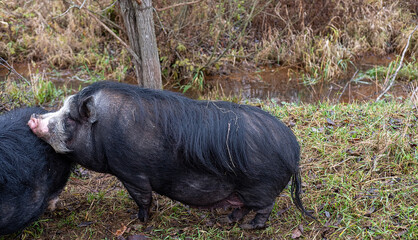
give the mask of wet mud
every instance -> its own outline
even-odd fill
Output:
[[[304,84],[294,69],[279,66],[271,67],[262,67],[255,71],[240,70],[226,75],[206,76],[205,78],[207,89],[204,93],[200,93],[190,90],[184,94],[193,98],[209,96],[220,96],[252,101],[272,99],[277,102],[300,103],[313,103],[321,101],[329,101],[333,103],[349,103],[355,101],[366,101],[375,100],[383,90],[384,87],[382,82],[375,79],[357,79],[353,81],[356,72],[365,71],[377,66],[388,66],[389,63],[394,60],[394,56],[387,56],[383,57],[370,55],[372,56],[365,56],[358,60],[354,68],[350,70],[341,79],[331,82],[309,85]],[[45,71],[46,78],[50,80],[58,87],[66,86],[68,88],[78,89],[86,86],[90,84],[87,76],[81,76],[75,74],[75,70]],[[388,94],[395,98],[403,99],[408,97],[413,88],[408,83],[402,82],[395,82]],[[48,66],[38,65],[18,64],[13,66],[15,70],[23,76],[29,79],[31,74],[44,71]],[[5,81],[6,78],[22,81],[17,75],[0,66],[0,81]],[[135,79],[131,76],[129,76],[123,81],[128,83],[135,84]],[[170,88],[167,90],[176,91],[181,91],[174,88]]]

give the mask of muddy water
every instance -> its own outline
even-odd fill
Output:
[[[261,68],[259,72],[239,72],[223,76],[211,76],[206,78],[209,85],[211,85],[215,92],[225,96],[239,96],[245,99],[274,99],[279,102],[300,102],[311,103],[320,101],[341,102],[346,103],[356,101],[362,101],[375,100],[383,90],[382,84],[370,79],[361,79],[361,81],[350,81],[355,73],[353,69],[342,79],[332,83],[320,84],[313,86],[306,86],[294,73],[291,69],[283,67]],[[365,71],[377,66],[387,66],[390,62],[394,60],[392,56],[386,57],[367,56],[361,59],[356,67],[360,71]],[[411,89],[406,83],[396,83],[388,93],[397,98],[406,98],[410,93]]]
[[[378,83],[369,79],[363,79],[359,82],[350,81],[355,71],[349,72],[346,77],[341,80],[325,84],[318,84],[314,86],[305,86],[291,69],[282,67],[266,67],[254,72],[247,72],[241,71],[221,76],[207,76],[205,79],[211,90],[205,93],[211,95],[235,97],[252,101],[256,100],[273,99],[278,102],[297,102],[312,103],[320,101],[341,102],[366,101],[375,99],[382,91],[382,86]],[[65,85],[76,90],[89,84],[84,79],[88,76],[79,76],[72,71],[68,70],[61,71],[52,71],[45,74],[46,78],[54,82],[57,87]],[[376,66],[387,66],[390,62],[394,60],[392,56],[386,57],[381,57],[369,56],[361,59],[357,65],[358,70],[363,71]],[[410,93],[410,87],[404,83],[396,83],[388,93],[397,98],[406,98]],[[30,74],[37,71],[40,72],[48,67],[42,66],[32,66],[21,64],[13,66],[19,73],[28,79]],[[7,75],[12,79],[19,79],[16,75],[7,71],[6,69],[0,66],[0,81],[4,81]],[[188,92],[186,96],[197,97],[199,94],[192,92]],[[126,81],[132,84],[132,79]]]
[[[16,72],[26,79],[26,81],[30,82],[31,75],[37,74],[41,74],[44,78],[53,82],[56,87],[60,87],[64,86],[78,90],[81,86],[81,88],[89,85],[88,76],[80,76],[76,74],[76,70],[49,70],[47,65],[40,64],[15,64],[12,66]],[[19,82],[24,80],[14,73],[10,71],[5,67],[0,65],[0,82],[7,79]]]

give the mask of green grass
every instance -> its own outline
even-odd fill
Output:
[[[47,108],[50,107],[55,106],[59,103],[68,95],[74,91],[74,90],[67,88],[65,85],[60,88],[56,87],[54,83],[48,79],[45,73],[37,73],[31,75],[28,80],[5,80],[0,82],[0,101],[2,105],[2,110],[9,110],[16,107],[33,106],[39,106],[41,105]]]
[[[329,238],[351,238],[364,239],[381,238],[388,239],[394,237],[401,233],[403,238],[413,239],[418,237],[417,227],[418,219],[418,151],[417,147],[418,139],[418,113],[410,103],[388,102],[375,103],[339,105],[320,104],[296,106],[292,105],[282,108],[267,106],[266,109],[272,111],[286,122],[293,122],[293,129],[300,141],[302,149],[302,168],[305,185],[305,201],[307,206],[314,207],[319,220],[330,231]]]
[[[376,79],[380,79],[380,81],[388,82],[391,77],[396,71],[399,65],[399,59],[395,60],[397,61],[392,61],[387,67],[383,66],[377,66],[363,72],[360,72],[357,76],[353,81],[361,81],[365,79],[371,80],[375,81]],[[418,80],[418,63],[414,57],[408,62],[404,62],[403,65],[397,74],[397,80],[401,80],[405,82],[412,82]]]
[[[302,151],[301,165],[303,184],[303,203],[318,219],[319,223],[303,217],[292,204],[288,188],[278,197],[266,229],[250,231],[241,230],[237,224],[230,225],[221,221],[230,211],[221,209],[211,211],[195,209],[155,194],[149,222],[145,224],[131,218],[136,214],[137,207],[119,181],[109,175],[93,173],[87,178],[72,176],[61,198],[64,206],[54,212],[45,214],[42,219],[23,231],[21,236],[25,239],[116,239],[119,234],[126,238],[132,235],[144,235],[152,239],[289,239],[296,233],[301,232],[300,239],[418,239],[418,112],[410,102],[359,103],[333,105],[328,103],[308,104],[285,104],[281,106],[271,102],[261,103],[262,107],[281,119],[292,128],[300,143]],[[83,226],[86,222],[91,224]]]

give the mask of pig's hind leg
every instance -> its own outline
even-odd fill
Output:
[[[264,228],[265,226],[265,224],[269,217],[274,206],[274,201],[272,204],[264,208],[258,209],[260,210],[255,210],[256,214],[254,218],[248,223],[244,224],[242,224],[239,226],[243,229],[257,229]]]
[[[147,221],[149,217],[149,211],[152,200],[152,189],[150,185],[147,180],[147,184],[141,184],[141,186],[137,186],[123,181],[122,182],[129,193],[136,203],[139,209],[138,214],[138,219],[143,222],[147,222]]]
[[[240,196],[243,201],[244,206],[243,207],[252,211],[256,213],[255,217],[248,223],[239,225],[243,229],[260,229],[265,227],[265,224],[269,217],[273,209],[277,194],[276,193],[276,187],[258,185],[254,185],[250,187],[252,188],[240,189],[238,192]],[[240,216],[239,211],[235,215]],[[231,214],[234,215],[234,212]]]
[[[250,212],[250,209],[249,209],[245,207],[241,207],[241,208],[234,209],[232,213],[228,215],[228,219],[230,223],[237,222],[239,221]]]

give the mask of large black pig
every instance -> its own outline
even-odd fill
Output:
[[[300,187],[299,162],[300,154],[298,142],[289,128],[270,114],[255,107],[219,101],[196,101],[168,91],[146,89],[130,85],[111,82],[98,82],[67,98],[62,108],[57,112],[33,116],[28,123],[34,133],[49,143],[58,152],[68,154],[71,159],[92,170],[112,174],[119,178],[139,207],[138,218],[142,221],[147,221],[153,191],[194,207],[222,207],[231,206],[236,208],[229,216],[230,221],[238,221],[251,210],[256,211],[256,217],[249,223],[240,227],[251,229],[264,227],[273,207],[276,198],[292,179],[292,197],[296,206],[306,214],[299,197]]]
[[[71,164],[65,155],[57,154],[53,148],[35,136],[27,126],[27,121],[34,112],[40,114],[46,113],[45,110],[38,108],[25,108],[11,111],[4,114],[0,115],[0,235],[10,234],[23,228],[38,218],[44,211],[49,203],[53,205],[64,186],[69,176],[71,168]]]

